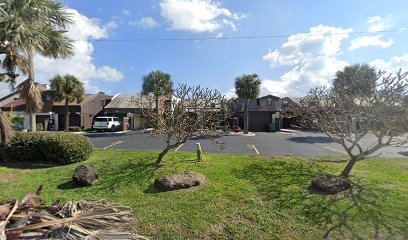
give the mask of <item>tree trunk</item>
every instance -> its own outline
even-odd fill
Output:
[[[248,99],[245,100],[244,109],[244,134],[248,134],[249,117],[248,110]]]
[[[155,98],[156,109],[155,110],[156,114],[159,114],[159,96],[156,95]]]
[[[69,101],[67,97],[65,100],[65,131],[68,132],[69,130]]]
[[[29,81],[34,82],[34,69],[33,52],[32,47],[30,47],[28,51],[28,68],[29,66],[28,73],[28,77]],[[35,112],[29,112],[30,120],[30,130],[34,132],[35,130],[36,132],[36,117]]]
[[[157,167],[161,162],[163,158],[168,152],[170,149],[169,147],[166,147],[159,155],[156,161],[156,162]]]
[[[353,167],[357,161],[357,158],[351,158],[351,159],[348,163],[343,171],[340,175],[340,177],[344,177],[348,178],[349,175]]]

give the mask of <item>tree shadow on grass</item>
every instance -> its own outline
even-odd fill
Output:
[[[318,226],[325,231],[323,238],[330,238],[334,235],[341,236],[346,239],[383,239],[399,237],[408,238],[408,223],[406,222],[408,215],[402,213],[398,216],[395,212],[391,213],[384,208],[381,203],[387,202],[393,191],[376,187],[378,184],[360,186],[359,181],[353,182],[351,190],[335,195],[326,195],[309,189],[310,184],[312,179],[321,174],[323,169],[315,163],[311,165],[306,163],[277,161],[270,161],[259,163],[251,164],[244,168],[241,172],[237,173],[239,178],[248,180],[255,185],[259,192],[264,196],[265,200],[272,202],[277,207],[277,211],[284,211],[288,210],[295,211],[300,218],[305,219],[310,223]]]
[[[100,172],[100,179],[98,183],[93,186],[95,190],[101,193],[114,193],[116,189],[127,187],[138,186],[139,188],[143,188],[147,187],[150,183],[155,174],[158,169],[150,156],[144,157],[138,157],[134,159],[129,159],[126,161],[121,161],[121,164],[112,164],[108,161],[100,163],[98,167]]]
[[[60,167],[64,165],[49,163],[50,162],[32,161],[11,161],[1,160],[0,162],[0,166],[2,167],[18,169],[36,169],[49,168]]]

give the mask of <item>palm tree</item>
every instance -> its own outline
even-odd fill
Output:
[[[255,99],[259,96],[260,92],[261,81],[258,76],[258,75],[254,73],[252,74],[245,74],[241,76],[235,78],[235,90],[238,97],[244,100],[245,105],[244,106],[244,134],[248,134],[248,123],[249,119],[248,108],[248,103],[250,99]]]
[[[157,71],[152,71],[143,77],[142,93],[146,95],[151,94],[155,95],[156,110],[157,115],[159,112],[159,97],[162,96],[169,96],[172,94],[173,88],[173,83],[170,74],[163,72],[159,70],[155,70]]]
[[[50,86],[52,91],[53,98],[57,101],[65,101],[65,131],[69,131],[69,102],[80,102],[83,100],[84,88],[83,83],[74,76],[68,74],[63,77],[59,75],[55,76],[50,82]]]
[[[68,12],[64,8],[61,2],[53,0],[10,0],[0,5],[0,43],[6,47],[13,50],[20,55],[24,54],[27,60],[27,71],[28,79],[22,82],[18,87],[21,92],[21,97],[25,100],[26,106],[26,111],[30,114],[31,126],[31,130],[35,132],[35,113],[42,108],[42,101],[40,91],[34,81],[34,64],[33,57],[34,53],[38,53],[44,56],[56,58],[59,57],[70,57],[73,53],[73,48],[71,40],[65,36],[67,25],[73,23]],[[14,61],[14,64],[22,71],[24,67],[23,61]]]
[[[367,64],[353,64],[355,65],[346,66],[342,71],[338,71],[335,78],[333,83],[334,87],[334,91],[338,94],[348,94],[355,97],[364,96],[371,96],[375,92],[377,77],[377,73],[375,68]]]

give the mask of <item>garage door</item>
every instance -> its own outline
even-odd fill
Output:
[[[272,114],[271,112],[249,112],[249,131],[254,132],[265,132],[266,130],[266,124],[270,123]]]

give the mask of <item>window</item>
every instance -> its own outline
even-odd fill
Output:
[[[43,101],[50,101],[51,100],[51,96],[47,94],[45,95],[43,95]]]
[[[257,106],[260,106],[260,101],[261,100],[257,99]]]
[[[99,117],[95,119],[95,122],[108,122],[108,118]]]
[[[272,98],[267,98],[267,104],[268,106],[272,106]]]

